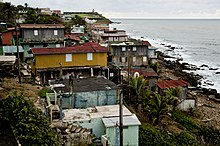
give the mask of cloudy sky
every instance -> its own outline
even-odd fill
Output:
[[[24,5],[24,3],[28,3],[29,6],[41,8],[42,7],[49,7],[52,9],[60,9],[63,11],[92,11],[92,9],[103,14],[105,16],[109,18],[204,18],[208,19],[215,18],[220,18],[220,0],[2,0],[5,2],[11,2],[14,6],[19,4]]]

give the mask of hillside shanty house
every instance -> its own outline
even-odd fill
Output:
[[[74,45],[79,45],[81,41],[80,37],[77,36],[79,35],[73,34],[65,34],[65,36],[63,37],[65,37],[64,41],[65,47],[76,46]]]
[[[79,74],[87,76],[95,76],[99,75],[100,71],[100,69],[107,66],[107,48],[103,47],[96,43],[91,42],[87,42],[87,43],[81,45],[69,47],[51,48],[32,48],[31,51],[34,56],[34,58],[32,62],[32,71],[34,76],[40,76],[41,80],[41,83],[45,83],[50,79],[57,79],[61,77],[62,75],[66,75],[69,73],[74,73],[76,77],[78,73]]]
[[[110,105],[115,105],[118,100],[117,93],[117,88],[116,84],[107,79],[103,77],[95,77],[91,78],[73,78],[56,81],[50,81],[50,86],[53,89],[56,96],[56,99],[58,106],[66,109],[79,108],[84,108],[97,106]],[[62,104],[61,106],[60,98],[60,94],[62,97]]]
[[[128,63],[129,64],[132,66],[144,66],[148,65],[148,57],[147,59],[148,53],[148,44],[146,44],[141,41],[133,40],[135,41],[127,42],[111,42],[109,48],[110,46],[110,50],[109,61],[111,62],[117,66],[124,67],[128,67]]]
[[[21,36],[20,40],[21,44],[24,48],[24,57],[27,58],[31,58],[32,56],[33,55],[29,53],[30,48],[34,48],[51,47],[62,47],[64,42],[64,25],[62,24],[20,24],[20,30]]]
[[[120,30],[114,29],[112,30],[105,30],[103,34],[100,35],[101,39],[100,37],[100,42],[102,43],[106,43],[110,41],[113,42],[121,42],[126,41],[128,40],[128,36],[127,36],[125,31],[124,30]]]
[[[1,32],[0,37],[1,42],[0,40],[0,46],[11,46],[15,45],[15,41],[16,35],[15,28],[6,28],[8,29],[3,32]],[[19,34],[21,33],[17,32],[19,36]]]
[[[155,91],[156,87],[156,83],[158,79],[158,74],[151,68],[131,68],[131,74],[134,76],[143,76],[148,82],[148,89],[152,91]]]
[[[65,123],[74,124],[82,126],[83,128],[87,128],[92,129],[93,135],[94,133],[97,139],[98,137],[101,141],[103,146],[115,146],[117,142],[118,144],[119,142],[119,131],[118,127],[119,123],[119,105],[110,105],[106,106],[97,106],[85,109],[69,109],[63,110],[64,117],[62,121]],[[123,145],[127,145],[138,146],[139,131],[139,127],[141,124],[136,115],[131,113],[124,105],[123,107]]]
[[[171,88],[180,88],[181,90],[180,96],[178,97],[180,102],[179,101],[179,105],[177,107],[182,110],[188,110],[190,108],[194,108],[196,105],[196,99],[191,97],[187,97],[187,95],[189,83],[183,80],[167,80],[163,81],[159,81],[156,83],[158,87],[158,90],[159,94],[164,95],[164,90]]]

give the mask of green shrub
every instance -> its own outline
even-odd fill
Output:
[[[167,135],[169,134],[163,133],[159,130],[158,130],[151,125],[147,125],[145,126],[141,126],[139,130],[139,145],[142,146],[157,146],[161,145],[166,146],[172,146],[174,145],[171,140],[169,136]]]
[[[199,145],[197,139],[192,136],[193,135],[187,132],[180,132],[182,133],[173,136],[173,138],[172,138],[175,143],[175,145],[180,146],[197,146]]]
[[[179,123],[183,126],[188,130],[192,131],[196,132],[194,131],[200,130],[200,126],[195,123],[191,117],[185,115],[182,111],[178,110],[176,110],[172,113],[172,117],[173,117],[175,121]]]
[[[46,93],[53,93],[53,91],[47,88],[43,88],[39,91],[38,95],[42,98],[46,98]]]
[[[202,127],[199,133],[200,136],[203,137],[205,144],[205,145],[214,146],[220,146],[220,132],[219,130],[212,127]]]

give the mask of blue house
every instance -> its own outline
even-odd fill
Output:
[[[54,91],[55,95],[54,104],[59,104],[57,105],[61,106],[61,102],[60,102],[62,99],[62,108],[67,109],[84,108],[97,106],[110,105],[115,105],[118,97],[117,96],[117,88],[116,84],[109,80],[103,77],[99,77],[95,78],[80,78],[66,79],[58,81],[52,81],[49,83],[52,88]]]

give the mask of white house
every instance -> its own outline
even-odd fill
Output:
[[[108,106],[96,106],[92,108],[82,109],[71,109],[63,110],[64,117],[63,117],[62,121],[65,123],[73,124],[81,126],[84,128],[87,128],[92,129],[93,135],[94,133],[97,138],[102,138],[102,143],[107,143],[111,146],[115,145],[118,139],[117,139],[113,137],[117,134],[116,130],[117,126],[117,123],[119,123],[119,105],[110,105]],[[137,146],[138,144],[138,137],[139,125],[141,124],[137,117],[133,114],[124,106],[123,107],[123,117],[124,131],[123,129],[124,144],[122,145],[133,145]]]

